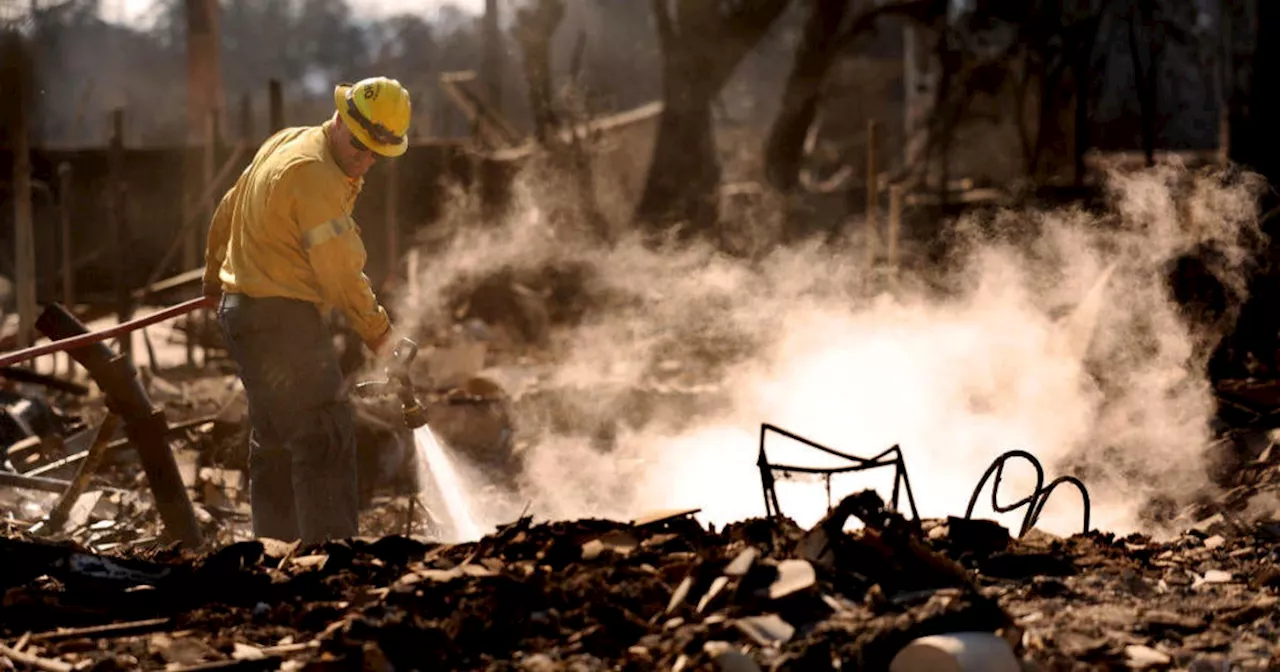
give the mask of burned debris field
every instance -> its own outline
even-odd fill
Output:
[[[200,554],[162,550],[105,555],[11,536],[4,543],[7,656],[43,669],[196,669],[296,667],[326,669],[886,669],[899,650],[918,638],[955,632],[990,633],[1005,651],[983,662],[991,669],[1018,669],[1013,651],[1032,669],[1123,668],[1221,669],[1229,660],[1242,669],[1264,669],[1274,652],[1276,589],[1280,582],[1272,551],[1278,532],[1274,521],[1244,525],[1234,516],[1217,512],[1170,541],[1093,532],[1064,539],[1034,530],[1018,539],[994,522],[953,517],[914,523],[884,510],[874,493],[854,494],[811,530],[757,518],[709,531],[682,513],[627,523],[598,520],[536,524],[523,518],[472,544],[439,544],[399,535],[341,541],[308,548],[272,540],[242,541]],[[866,526],[852,535],[839,530],[846,514],[864,517]]]

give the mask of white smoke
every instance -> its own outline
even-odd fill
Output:
[[[706,521],[722,524],[765,513],[756,458],[761,423],[770,423],[844,452],[868,458],[900,445],[921,516],[962,515],[971,492],[992,460],[1009,449],[1029,450],[1044,464],[1046,481],[1068,472],[1082,476],[1093,499],[1093,527],[1122,533],[1151,528],[1140,509],[1154,496],[1182,499],[1208,484],[1202,457],[1214,404],[1205,371],[1206,355],[1229,321],[1206,326],[1189,321],[1170,296],[1166,278],[1171,261],[1204,246],[1214,251],[1212,268],[1234,306],[1243,300],[1248,257],[1260,239],[1255,214],[1258,180],[1196,173],[1168,164],[1142,173],[1109,176],[1109,211],[1099,216],[1082,211],[1012,212],[959,223],[953,260],[923,276],[903,275],[894,289],[866,295],[862,251],[850,246],[806,244],[778,248],[758,260],[731,259],[702,244],[654,251],[628,239],[607,248],[552,228],[536,191],[523,184],[521,208],[499,228],[451,228],[449,237],[424,248],[423,302],[399,309],[435,326],[446,320],[445,291],[456,284],[504,269],[520,271],[567,263],[592,270],[581,290],[597,300],[582,322],[554,328],[546,356],[554,365],[542,388],[577,392],[566,401],[586,426],[617,421],[613,450],[600,450],[586,431],[567,433],[540,423],[540,415],[519,416],[519,432],[528,441],[525,498],[540,518],[631,517],[656,508],[697,507]],[[807,526],[827,509],[827,487],[818,479],[780,482],[782,511]],[[1079,530],[1079,497],[1065,487],[1049,503],[1039,526],[1061,534]],[[767,446],[774,462],[829,467],[835,462],[774,435]],[[870,484],[889,497],[891,470],[834,478],[832,499]],[[1000,500],[1008,503],[1031,492],[1031,468],[1015,459],[1008,466]],[[636,388],[659,394],[692,389],[682,401],[638,413]],[[988,482],[975,513],[1016,527],[1023,512],[992,516]],[[491,510],[496,523],[520,511]]]

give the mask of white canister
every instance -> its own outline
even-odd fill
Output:
[[[894,658],[889,667],[890,672],[1021,672],[1021,667],[1009,644],[1002,638],[990,632],[961,632],[918,638],[902,649]]]

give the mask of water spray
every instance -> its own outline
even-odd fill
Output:
[[[361,382],[356,385],[356,393],[362,396],[376,396],[391,393],[400,401],[404,425],[413,432],[420,473],[420,482],[425,484],[428,477],[433,481],[443,501],[455,538],[466,541],[479,539],[481,535],[472,515],[466,491],[445,446],[439,441],[429,427],[425,408],[417,397],[416,390],[410,375],[410,368],[418,352],[418,345],[410,339],[402,338],[394,349],[385,370],[386,379]]]
[[[428,426],[424,425],[414,430],[415,445],[419,460],[419,471],[428,473],[439,491],[452,526],[453,537],[450,541],[462,542],[479,540],[482,536],[479,525],[475,522],[463,483],[444,444],[440,443]]]

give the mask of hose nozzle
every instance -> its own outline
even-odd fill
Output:
[[[416,397],[415,389],[410,377],[410,367],[418,352],[418,345],[409,338],[402,338],[394,349],[386,370],[389,380],[396,381],[398,394],[402,407],[404,423],[410,429],[416,429],[427,424],[427,417],[425,409]]]
[[[403,419],[407,428],[414,430],[427,425],[428,421],[426,411],[415,399],[412,405],[404,406],[403,413]]]

